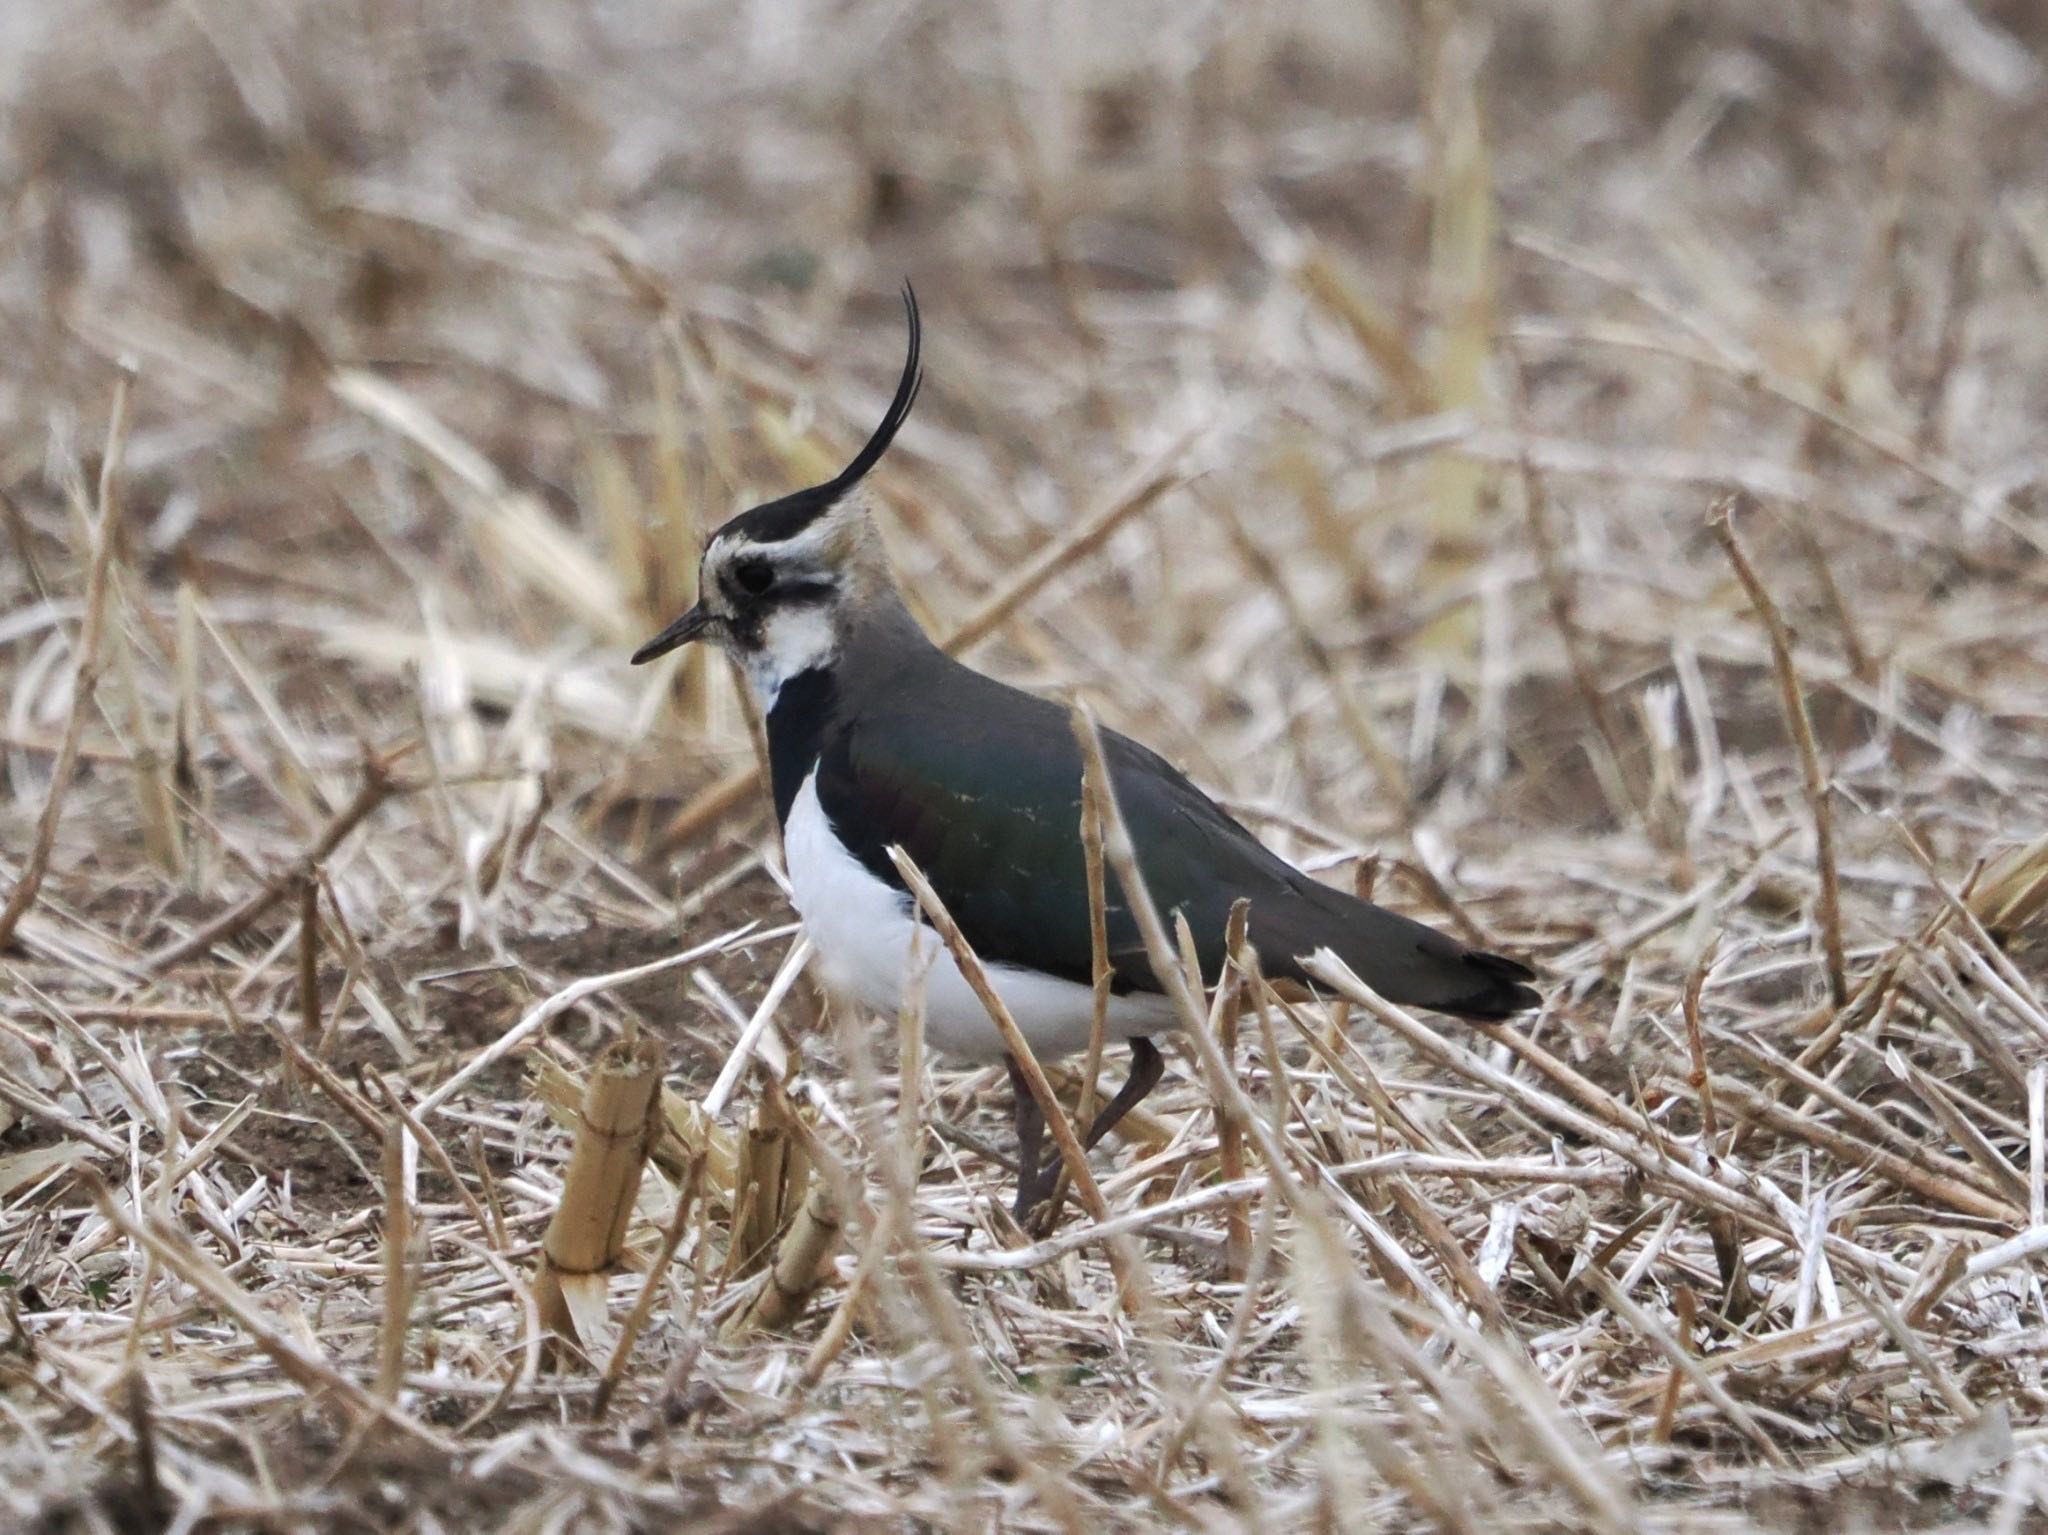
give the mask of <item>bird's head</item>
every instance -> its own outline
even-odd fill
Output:
[[[744,511],[715,530],[701,557],[697,604],[636,651],[631,659],[636,666],[698,639],[711,640],[734,654],[765,709],[771,708],[782,684],[801,673],[830,666],[850,626],[871,608],[901,611],[860,484],[889,446],[914,404],[922,379],[919,363],[921,326],[914,294],[906,283],[903,294],[908,323],[908,352],[897,390],[880,424],[848,466],[830,481]]]

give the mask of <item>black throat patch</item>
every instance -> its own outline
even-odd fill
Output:
[[[778,823],[785,826],[795,798],[807,776],[819,760],[823,736],[837,705],[837,687],[830,670],[819,668],[802,672],[783,682],[766,720],[772,787]]]

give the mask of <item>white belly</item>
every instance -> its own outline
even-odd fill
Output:
[[[793,900],[815,948],[819,973],[828,987],[842,999],[894,1018],[900,1010],[914,929],[911,898],[873,875],[838,841],[818,801],[814,770],[801,787],[785,824],[784,840]],[[1005,965],[989,965],[989,977],[1036,1055],[1047,1061],[1085,1050],[1093,1016],[1089,987]],[[1001,1035],[948,953],[928,926],[921,937],[925,953],[937,952],[925,982],[925,1036],[931,1047],[950,1056],[973,1061],[995,1060],[1004,1053]],[[1151,1034],[1173,1025],[1172,1005],[1155,993],[1111,997],[1106,1030],[1112,1041]]]

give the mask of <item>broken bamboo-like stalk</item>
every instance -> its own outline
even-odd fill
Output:
[[[728,1269],[735,1276],[751,1275],[767,1265],[775,1252],[777,1238],[788,1225],[808,1186],[812,1171],[789,1104],[779,1091],[770,1091],[753,1110],[740,1151],[734,1201],[734,1221],[729,1244]]]
[[[749,1305],[729,1318],[720,1333],[723,1339],[730,1342],[754,1331],[772,1331],[787,1327],[801,1315],[826,1273],[830,1256],[840,1241],[842,1220],[825,1181],[813,1179],[807,1196],[783,1235],[765,1277],[765,1281]]]
[[[664,1085],[656,1099],[663,1125],[649,1156],[675,1179],[686,1176],[693,1159],[704,1157],[704,1195],[723,1208],[731,1209],[740,1154],[733,1131],[710,1117],[698,1103]],[[536,1053],[529,1068],[530,1088],[556,1123],[572,1129],[577,1126],[586,1089],[583,1079],[551,1057]]]
[[[626,1234],[647,1157],[660,1127],[658,1094],[664,1059],[656,1041],[643,1039],[613,1043],[598,1057],[591,1070],[578,1117],[574,1144],[559,1203],[545,1233],[535,1291],[544,1330],[578,1341],[588,1356],[601,1357],[608,1351],[610,1329],[606,1318],[607,1278],[623,1256]]]

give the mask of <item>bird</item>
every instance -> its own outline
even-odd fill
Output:
[[[922,386],[920,309],[906,282],[907,358],[888,410],[859,452],[832,480],[741,511],[712,532],[701,553],[697,602],[631,656],[637,666],[697,640],[719,645],[735,660],[764,720],[774,810],[781,826],[788,886],[826,989],[842,1001],[892,1017],[900,1010],[912,959],[917,906],[888,850],[903,849],[946,907],[1039,1060],[1082,1052],[1092,1037],[1094,954],[1081,823],[1083,759],[1066,708],[970,668],[933,643],[908,608],[884,555],[867,480],[909,418]],[[1499,1020],[1541,1004],[1531,969],[1313,879],[1274,853],[1166,759],[1128,736],[1103,730],[1104,758],[1144,882],[1162,912],[1186,917],[1205,976],[1221,976],[1226,924],[1235,902],[1248,901],[1248,941],[1267,977],[1306,985],[1305,958],[1327,947],[1387,1000],[1469,1020]],[[1020,1161],[1014,1213],[1020,1221],[1055,1189],[1060,1158],[1042,1158],[1045,1123],[997,1026],[950,955],[940,951],[923,978],[925,1041],[940,1054],[963,1063],[1008,1064]],[[1082,1144],[1092,1150],[1161,1080],[1165,1062],[1154,1040],[1178,1021],[1120,890],[1105,888],[1111,989],[1104,1035],[1131,1048],[1129,1077],[1091,1123]]]

